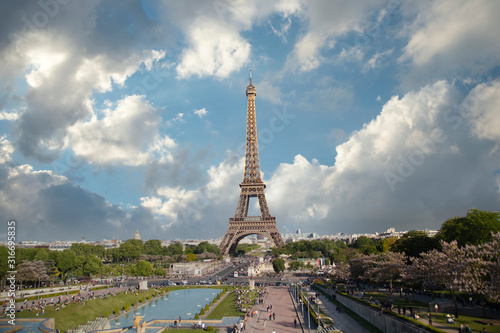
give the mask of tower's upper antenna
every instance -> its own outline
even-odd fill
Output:
[[[252,83],[252,70],[249,70],[250,82],[251,85]]]

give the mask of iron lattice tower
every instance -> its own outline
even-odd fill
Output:
[[[220,245],[221,254],[226,256],[230,253],[234,253],[238,242],[245,237],[252,234],[260,234],[272,240],[275,246],[279,247],[284,246],[284,242],[276,226],[276,221],[275,217],[271,216],[267,203],[264,191],[266,187],[261,178],[258,145],[255,106],[256,89],[252,83],[251,72],[250,73],[250,83],[247,87],[246,91],[247,101],[247,129],[245,163],[243,182],[240,185],[240,194],[234,217],[229,219],[229,227]],[[260,210],[261,216],[248,216],[249,201],[251,197],[257,197]]]

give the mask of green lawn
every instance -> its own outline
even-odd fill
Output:
[[[85,306],[80,303],[70,304],[64,308],[60,308],[60,311],[55,311],[53,306],[46,306],[44,318],[54,318],[55,320],[56,328],[63,332],[67,331],[68,329],[75,328],[80,324],[83,324],[98,317],[101,317],[112,314],[116,308],[122,309],[126,304],[130,305],[143,299],[143,298],[157,292],[155,291],[141,292],[137,295],[129,293],[127,294],[122,293],[113,297],[107,297],[105,300],[99,299],[85,301]],[[17,318],[40,318],[36,316],[36,312],[30,312],[25,310],[25,311],[16,313]]]
[[[224,317],[234,317],[243,316],[245,313],[238,310],[235,305],[235,302],[237,298],[237,294],[231,291],[223,300],[218,302],[217,306],[213,309],[205,319],[221,319]]]
[[[468,324],[473,331],[474,332],[482,332],[483,327],[484,329],[485,327],[488,333],[500,333],[500,326],[490,326],[482,324],[476,322],[477,320],[481,320],[480,318],[460,315],[459,318],[455,318],[455,324],[448,324],[446,321],[446,314],[437,313],[439,314],[437,316],[433,314],[432,319],[433,317],[433,323],[434,325],[438,324],[444,326],[448,328],[453,328],[457,330],[460,324]]]

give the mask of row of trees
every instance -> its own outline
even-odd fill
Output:
[[[360,279],[370,283],[379,284],[389,283],[392,289],[392,281],[397,281],[409,286],[431,290],[448,290],[455,301],[455,312],[458,312],[457,292],[464,292],[476,295],[483,307],[483,312],[487,301],[500,302],[500,233],[493,234],[490,242],[474,245],[459,246],[458,241],[446,242],[441,240],[441,250],[434,249],[428,252],[421,253],[419,257],[411,257],[408,264],[407,258],[404,254],[390,251],[378,254],[360,255],[352,259],[347,263],[339,263],[332,275],[339,280]]]
[[[80,243],[74,243],[70,248],[63,251],[52,251],[47,248],[16,248],[16,261],[19,281],[34,282],[50,282],[60,279],[64,280],[71,276],[89,276],[93,275],[112,276],[128,275],[133,276],[148,276],[152,274],[162,276],[166,274],[164,269],[170,262],[191,261],[208,258],[217,258],[220,254],[219,248],[206,242],[202,242],[196,246],[186,246],[185,251],[181,243],[174,243],[162,248],[160,240],[149,240],[145,242],[130,239],[124,242],[118,248],[106,249],[101,245],[95,245]],[[8,270],[7,265],[8,252],[6,247],[0,245],[0,277],[5,283],[5,277]],[[33,272],[38,272],[37,278],[32,278]]]

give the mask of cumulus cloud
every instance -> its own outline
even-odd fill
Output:
[[[6,139],[6,136],[2,136],[4,137],[0,137],[0,164],[3,164],[7,162],[11,161],[11,156],[14,151],[14,147],[10,141]]]
[[[491,152],[491,144],[483,140],[471,140],[466,129],[470,126],[467,115],[467,98],[462,104],[459,90],[446,81],[440,81],[416,91],[410,92],[401,97],[395,96],[385,103],[378,117],[352,134],[347,141],[337,146],[337,156],[334,166],[321,165],[316,161],[310,162],[298,154],[292,163],[283,163],[275,170],[271,179],[267,182],[269,207],[277,219],[280,228],[310,230],[320,230],[324,234],[376,232],[394,226],[402,230],[410,230],[416,226],[437,229],[446,218],[463,215],[471,206],[487,210],[495,209],[500,199],[498,189],[493,184],[498,184],[498,177],[495,173],[500,159],[498,151]],[[485,107],[495,111],[493,96],[483,92]],[[490,119],[489,112],[483,119]]]
[[[128,165],[136,166],[148,163],[156,153],[161,154],[161,158],[168,158],[170,149],[175,147],[175,142],[167,136],[160,136],[158,128],[161,120],[153,106],[144,100],[144,96],[133,95],[117,102],[116,109],[106,108],[103,112],[103,117],[99,118],[94,113],[89,121],[80,121],[68,129],[68,136],[66,142],[66,147],[71,147],[76,154],[84,158],[91,163],[101,164]]]
[[[500,79],[492,82],[479,84],[470,92],[465,101],[468,107],[464,115],[471,116],[472,127],[472,131],[474,135],[481,139],[485,139],[493,141],[500,145],[500,115],[497,108],[500,103]]]
[[[120,16],[137,9],[132,3],[123,6],[121,14],[111,20],[101,20],[100,10],[107,5],[94,1],[82,2],[72,2],[52,8],[50,13],[42,6],[37,3],[26,4],[25,10],[1,11],[14,15],[20,24],[10,26],[8,37],[1,46],[0,51],[0,72],[5,79],[2,84],[8,87],[14,84],[16,78],[23,74],[27,87],[25,95],[20,97],[25,108],[15,126],[16,145],[25,156],[36,158],[43,162],[54,161],[62,148],[67,128],[91,115],[93,104],[92,94],[110,91],[114,85],[123,86],[126,80],[143,65],[147,68],[164,56],[164,52],[146,48],[142,50],[135,49],[135,41],[151,28],[151,24],[145,20],[139,24],[143,30],[138,29],[135,36],[128,38],[128,44],[122,43],[124,30]],[[140,11],[134,14],[141,18]],[[43,22],[35,21],[43,17]],[[106,29],[107,34],[99,33]],[[88,38],[94,34],[96,38]]]
[[[227,227],[227,219],[221,219],[225,211],[228,218],[233,216],[239,190],[237,186],[241,181],[243,174],[244,159],[228,151],[226,159],[217,166],[212,166],[207,172],[207,180],[203,185],[191,190],[178,186],[165,186],[157,188],[155,195],[141,198],[141,206],[156,216],[158,225],[165,231],[171,232],[182,237],[197,237],[202,235],[210,237],[218,237],[220,232]]]
[[[407,26],[409,33],[409,40],[399,61],[409,61],[415,66],[411,77],[427,78],[450,73],[482,73],[497,66],[500,59],[497,46],[500,42],[499,34],[500,26],[496,13],[500,11],[500,3],[496,1],[459,1],[449,0],[436,2],[408,3],[402,5],[412,15],[417,15],[417,19]]]
[[[35,234],[37,240],[79,240],[83,237],[90,240],[99,240],[105,238],[127,239],[132,237],[134,231],[139,222],[145,226],[152,218],[148,211],[141,208],[124,209],[107,201],[101,196],[83,189],[72,183],[65,177],[56,175],[51,170],[43,170],[35,171],[31,165],[22,165],[14,167],[0,167],[1,180],[0,185],[0,213],[5,219],[17,221],[17,240],[31,240]],[[152,238],[154,232],[146,233]]]
[[[272,14],[282,15],[286,19],[298,11],[301,5],[299,1],[288,1],[270,2],[261,0],[257,1],[228,2],[220,1],[211,2],[201,1],[192,1],[188,3],[178,2],[164,2],[165,10],[165,16],[177,27],[183,32],[187,40],[187,45],[183,50],[176,68],[178,78],[185,79],[194,76],[200,77],[211,76],[221,79],[226,78],[232,73],[239,70],[248,63],[251,55],[251,43],[241,34],[245,31],[250,29],[252,25]]]

